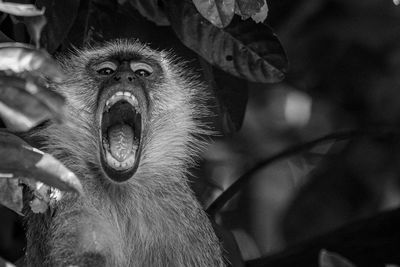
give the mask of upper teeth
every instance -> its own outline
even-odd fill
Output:
[[[106,106],[107,110],[113,105],[117,102],[121,100],[125,100],[131,104],[135,109],[139,109],[138,102],[137,98],[131,93],[129,92],[123,92],[119,91],[112,95],[106,102]]]

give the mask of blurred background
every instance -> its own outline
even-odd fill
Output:
[[[284,1],[268,1],[270,10],[267,21],[274,29],[287,53],[289,61],[289,71],[284,81],[273,85],[247,83],[248,99],[241,129],[229,137],[218,138],[209,148],[205,155],[206,177],[210,177],[210,184],[204,188],[201,195],[206,206],[234,181],[257,163],[287,148],[333,133],[359,129],[362,134],[338,140],[333,139],[274,162],[265,166],[252,177],[250,182],[225,206],[217,218],[234,233],[244,259],[252,259],[280,251],[290,246],[323,234],[349,223],[383,211],[398,208],[400,203],[400,153],[398,127],[400,120],[400,6],[391,1],[374,0]]]

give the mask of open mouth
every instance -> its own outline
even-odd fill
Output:
[[[125,91],[118,91],[111,96],[106,102],[101,119],[101,126],[102,154],[101,159],[103,168],[106,173],[112,180],[120,182],[128,179],[133,176],[138,166],[140,155],[140,148],[142,129],[142,118],[137,98],[132,93]]]

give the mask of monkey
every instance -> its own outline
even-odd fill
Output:
[[[66,116],[68,123],[61,124],[49,123],[29,133],[29,139],[43,139],[40,149],[54,155],[80,178],[85,194],[81,197],[66,192],[50,211],[43,214],[29,213],[26,217],[27,236],[26,261],[28,266],[225,266],[220,243],[214,232],[210,221],[190,188],[188,180],[189,167],[193,165],[206,142],[204,136],[211,132],[204,120],[210,113],[207,103],[210,97],[205,85],[170,52],[152,49],[147,45],[131,39],[119,39],[73,50],[57,59],[68,77],[61,83],[56,83],[51,86],[66,99]]]

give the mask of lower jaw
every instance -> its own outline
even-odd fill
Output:
[[[102,169],[105,174],[109,179],[110,180],[114,182],[119,183],[125,182],[134,176],[138,167],[139,163],[139,157],[135,155],[135,160],[134,164],[130,167],[129,168],[123,167],[120,168],[122,169],[117,169],[113,167],[111,167],[109,163],[105,160],[105,153],[106,152],[102,151],[101,160],[101,165]]]
[[[134,176],[139,165],[140,158],[141,152],[141,142],[140,138],[133,140],[133,146],[128,154],[123,160],[115,158],[110,150],[109,146],[110,146],[109,142],[104,142],[103,138],[104,134],[100,133],[100,140],[102,140],[100,145],[101,149],[100,154],[100,165],[103,172],[107,178],[113,182],[118,183],[122,183],[128,180]],[[114,153],[118,153],[116,150]]]
[[[122,161],[122,162],[114,158],[110,152],[109,151],[105,151],[106,159],[107,162],[109,167],[114,169],[117,171],[128,171],[134,167],[136,159],[136,152],[133,152],[128,155],[125,160]]]

